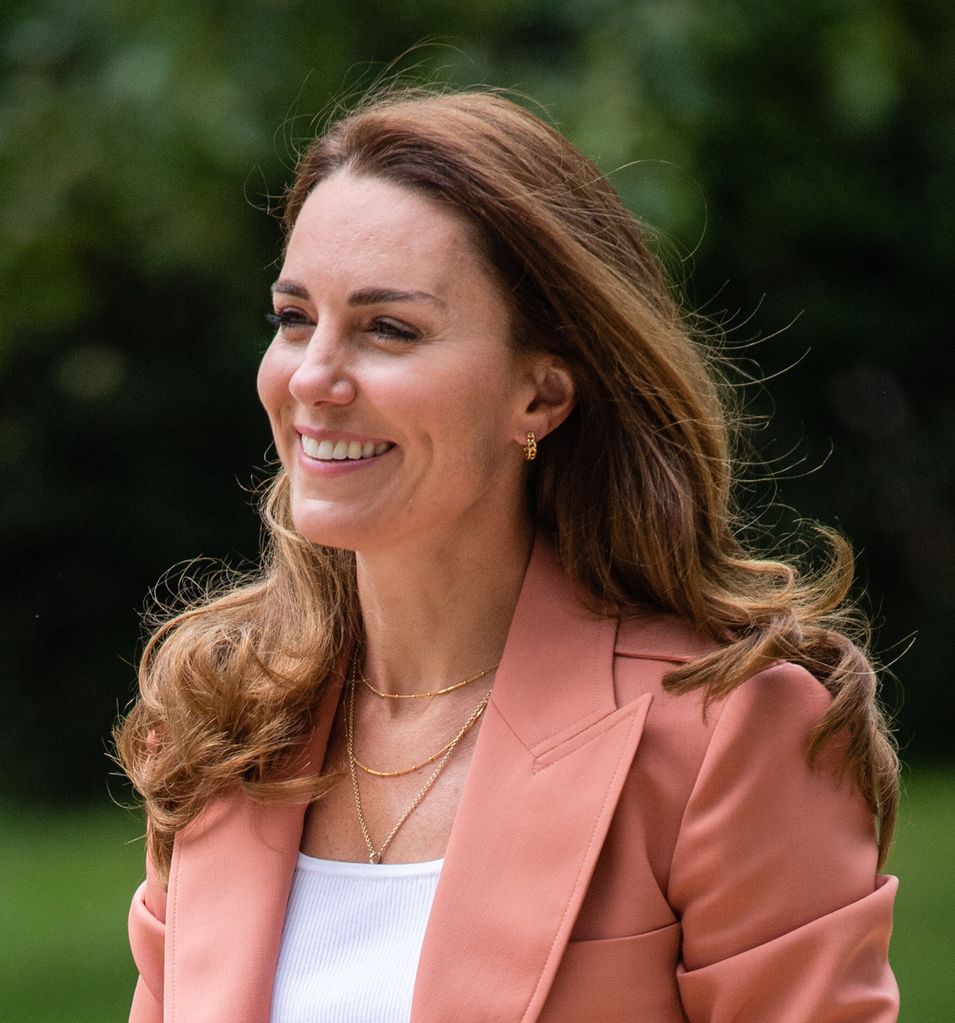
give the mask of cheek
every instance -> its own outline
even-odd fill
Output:
[[[290,371],[278,354],[273,344],[267,350],[261,361],[257,376],[257,392],[261,403],[271,418],[276,417],[283,402],[287,400],[289,395],[288,386],[290,375]]]
[[[444,393],[441,401],[426,406],[419,396],[415,411],[421,421],[426,419],[435,454],[448,474],[467,478],[484,477],[496,474],[512,453],[513,412],[504,380],[496,378],[489,380],[476,373]]]

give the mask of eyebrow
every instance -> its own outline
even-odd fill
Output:
[[[406,291],[378,288],[365,288],[351,294],[348,300],[350,305],[359,306],[408,301],[427,301],[445,308],[446,302],[425,291]]]
[[[270,289],[272,293],[281,293],[305,299],[310,297],[308,291],[301,285],[288,279],[279,279],[272,284]]]
[[[349,306],[363,306],[406,301],[426,301],[445,308],[446,302],[434,295],[424,291],[407,291],[383,288],[364,288],[350,294],[348,298]],[[294,281],[287,279],[279,279],[271,287],[271,291],[309,300],[310,296],[305,287]]]

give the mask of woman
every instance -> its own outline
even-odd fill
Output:
[[[140,700],[118,733],[122,761],[147,804],[149,873],[131,908],[131,942],[140,973],[132,1020],[603,1021],[886,1021],[896,1019],[897,994],[886,956],[895,880],[876,876],[889,842],[897,797],[896,761],[875,701],[873,669],[843,632],[851,555],[836,536],[830,568],[813,579],[747,552],[734,534],[730,510],[731,470],[722,388],[702,346],[693,339],[637,226],[603,176],[552,128],[500,96],[403,94],[375,100],[334,125],[304,153],[286,203],[286,259],[273,289],[275,334],[257,381],[282,464],[263,509],[270,540],[261,573],[190,608],[159,628],[144,654]]]

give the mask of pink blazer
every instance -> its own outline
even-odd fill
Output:
[[[781,663],[752,678],[704,716],[699,695],[671,696],[660,685],[665,671],[711,647],[680,620],[658,616],[622,622],[583,609],[546,544],[536,544],[450,838],[416,977],[412,1023],[597,1023],[888,1023],[897,1019],[898,994],[886,957],[896,880],[876,875],[876,845],[871,815],[850,787],[829,769],[810,771],[805,760],[806,737],[830,700],[824,688],[802,669]],[[131,946],[140,972],[130,1023],[268,1023],[273,982],[287,898],[302,830],[304,805],[261,807],[237,792],[216,801],[176,838],[167,892],[151,872],[134,897],[130,917]],[[336,701],[330,693],[310,747],[311,763],[321,764]]]

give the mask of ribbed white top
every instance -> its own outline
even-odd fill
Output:
[[[270,1023],[408,1023],[421,947],[443,861],[378,865],[318,859],[299,853],[284,923],[272,1003]]]

